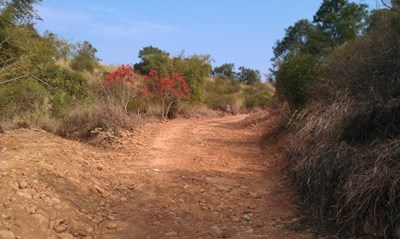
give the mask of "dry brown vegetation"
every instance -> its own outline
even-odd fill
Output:
[[[400,65],[398,60],[400,56],[399,33],[400,20],[397,14],[387,11],[378,11],[373,16],[373,25],[364,36],[336,49],[327,59],[324,78],[324,86],[319,85],[319,91],[314,92],[315,100],[297,115],[296,126],[298,130],[288,148],[290,164],[289,169],[297,187],[302,208],[305,213],[314,218],[320,228],[331,228],[344,237],[349,237],[349,234],[361,235],[377,238],[400,238],[396,234],[399,229],[400,205],[400,160],[400,132],[398,124],[400,117]]]

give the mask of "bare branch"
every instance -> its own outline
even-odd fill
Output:
[[[5,60],[1,62],[0,63],[2,65],[4,65],[18,58],[15,57],[13,58],[12,58]]]
[[[10,39],[19,32],[20,28],[19,24],[15,29],[13,33],[1,42],[0,41],[0,46],[2,45]]]
[[[0,82],[0,85],[11,82],[17,80],[24,78],[30,75],[26,74],[26,75],[20,76],[7,80]]]
[[[33,79],[34,79],[50,87],[54,88],[56,88],[50,85],[50,84],[43,80],[39,78],[34,76]]]
[[[17,67],[20,62],[27,56],[25,55],[23,55],[20,57],[12,63],[1,68],[0,69],[0,74],[5,71],[8,71],[10,68]],[[7,60],[2,63],[7,62],[8,62],[17,58],[13,58],[8,60]]]
[[[387,8],[395,12],[400,13],[400,11],[398,9],[394,8],[387,3],[383,0],[381,0],[382,4]]]

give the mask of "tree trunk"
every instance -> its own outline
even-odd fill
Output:
[[[172,105],[175,101],[171,101],[173,102],[170,102],[165,113],[165,117],[167,118],[171,118],[169,116],[169,112]]]

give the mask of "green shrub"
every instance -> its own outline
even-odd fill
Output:
[[[301,55],[295,55],[287,57],[285,61],[280,64],[279,69],[276,73],[276,87],[279,95],[288,101],[289,105],[293,108],[301,108],[307,103],[309,95],[310,86],[316,81],[320,71],[319,61],[315,56],[307,54],[303,54]]]
[[[273,96],[273,92],[272,91],[267,85],[262,83],[258,83],[258,84],[250,86],[247,86],[247,87],[243,89],[244,101],[244,105],[246,109],[263,108],[264,108],[268,107]]]
[[[47,71],[42,74],[41,79],[45,79],[48,84],[46,86],[50,93],[50,110],[52,115],[56,117],[62,117],[69,112],[69,107],[72,107],[80,101],[84,100],[87,96],[88,84],[87,80],[79,73],[53,65],[53,66],[47,68]]]
[[[237,102],[238,98],[238,94],[240,90],[240,83],[236,81],[233,81],[222,78],[215,78],[215,79],[207,81],[205,87],[206,93],[206,97],[205,101],[208,106],[212,109],[217,110],[225,110],[227,104],[233,105]]]
[[[0,85],[0,110],[1,114],[0,116],[2,120],[6,119],[11,118],[16,115],[30,113],[28,112],[42,111],[46,111],[49,109],[49,105],[50,93],[40,83],[33,79],[25,79],[23,80],[15,81]]]
[[[75,52],[73,57],[70,63],[71,68],[75,70],[80,72],[84,71],[93,72],[95,68],[97,68],[99,64],[98,63],[98,59],[95,54],[97,53],[97,49],[92,46],[89,42],[85,41],[83,43],[79,44],[78,43],[78,48],[77,52]]]

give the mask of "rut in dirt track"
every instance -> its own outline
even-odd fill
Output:
[[[149,172],[137,195],[132,198],[133,203],[127,202],[120,207],[119,215],[122,223],[117,233],[111,231],[106,237],[113,238],[143,238],[299,238],[303,236],[287,229],[286,224],[296,221],[287,191],[279,180],[280,177],[273,164],[277,153],[259,145],[260,134],[246,127],[241,123],[246,115],[203,120],[177,120],[161,125],[156,125],[142,146],[144,151],[141,160],[129,162],[123,172],[132,175],[126,178],[128,184],[138,168],[142,165],[142,170]]]
[[[21,129],[0,135],[0,214],[0,235],[14,235],[22,238],[71,239],[75,238],[98,239],[186,238],[190,239],[225,238],[310,238],[306,232],[295,232],[299,227],[295,208],[291,202],[291,191],[286,187],[276,164],[280,155],[278,145],[260,143],[262,127],[251,127],[244,121],[246,114],[212,119],[180,119],[162,123],[150,123],[132,132],[126,132],[113,148],[101,149],[77,142],[66,140],[42,131]]]

